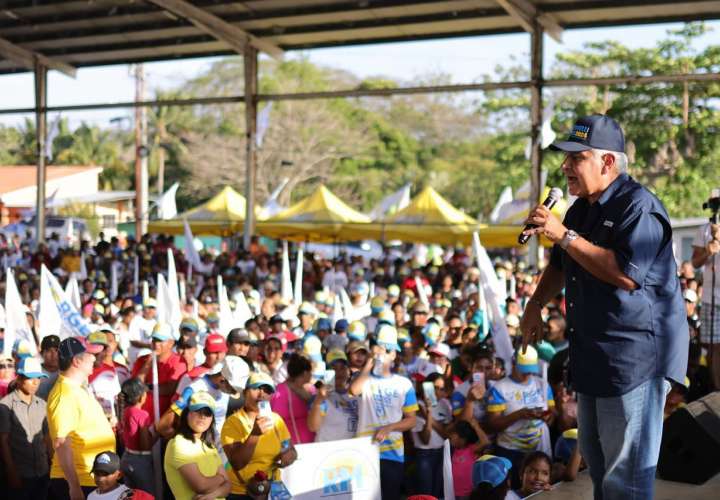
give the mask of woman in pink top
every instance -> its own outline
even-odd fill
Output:
[[[288,380],[279,384],[271,400],[271,407],[273,411],[281,416],[286,423],[289,430],[294,444],[301,444],[314,442],[315,434],[309,430],[307,423],[310,403],[316,389],[310,384],[312,367],[310,360],[298,354],[292,354],[287,363]]]

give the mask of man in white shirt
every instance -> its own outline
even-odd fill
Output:
[[[151,349],[151,339],[153,328],[157,322],[156,317],[156,301],[150,297],[144,305],[142,315],[133,318],[128,328],[128,334],[130,345],[128,349],[129,364],[133,365],[138,357],[138,354],[141,349]]]
[[[348,284],[348,278],[342,267],[342,262],[338,259],[334,264],[333,268],[326,270],[323,275],[322,286],[337,294],[342,289],[346,288]]]

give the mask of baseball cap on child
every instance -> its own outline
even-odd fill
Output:
[[[513,359],[518,371],[522,373],[531,373],[535,374],[539,373],[538,360],[538,354],[536,349],[528,344],[525,353],[522,352],[522,347],[519,347],[516,352]]]
[[[94,460],[91,472],[94,474],[103,474],[107,475],[112,474],[118,471],[120,467],[120,459],[118,455],[111,451],[104,451],[96,456]]]
[[[507,458],[486,454],[477,459],[473,464],[472,475],[472,482],[474,487],[482,483],[489,483],[494,488],[498,486],[506,480],[513,464]]]

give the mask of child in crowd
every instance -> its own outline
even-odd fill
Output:
[[[471,424],[465,421],[458,421],[452,429],[449,434],[450,443],[453,449],[452,456],[452,473],[456,499],[460,500],[469,498],[473,488],[472,481],[472,471],[475,460],[479,450],[486,446],[488,442],[481,442],[475,430]]]
[[[122,457],[121,470],[125,477],[125,482],[129,487],[140,489],[149,493],[154,491],[154,473],[151,449],[154,442],[158,437],[148,412],[143,409],[147,396],[147,386],[137,378],[131,378],[123,383],[121,390],[121,395],[124,401],[124,409],[122,417],[122,437],[125,450]]]
[[[548,455],[540,451],[536,451],[527,455],[523,461],[520,470],[521,488],[516,492],[521,499],[540,491],[548,491],[552,489],[550,481],[552,464]]]
[[[122,476],[120,469],[120,459],[117,454],[110,451],[106,451],[96,455],[93,465],[92,472],[97,488],[89,494],[88,500],[117,500],[121,498],[125,498],[124,493],[130,489],[126,486],[119,483]]]
[[[510,488],[511,485],[509,473],[513,464],[507,458],[487,454],[482,456],[473,464],[472,475],[473,490],[470,496],[470,500],[516,500],[519,498]]]
[[[584,466],[580,453],[577,439],[578,433],[578,429],[574,428],[566,431],[557,439],[554,450],[554,461],[551,473],[551,482],[555,483],[559,481],[574,481],[580,468]]]

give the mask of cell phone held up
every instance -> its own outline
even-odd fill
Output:
[[[263,400],[258,402],[258,413],[260,417],[264,417],[271,418],[272,413],[271,406],[269,401],[268,401]]]
[[[484,386],[485,384],[485,374],[481,372],[474,372],[472,375],[472,384],[473,386],[480,385]]]
[[[423,382],[422,385],[424,396],[432,407],[436,407],[438,403],[433,382]]]

